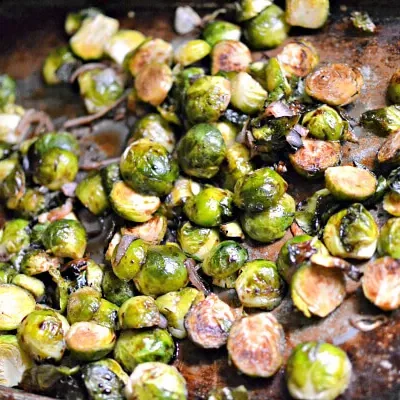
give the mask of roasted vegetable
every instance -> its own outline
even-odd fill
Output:
[[[129,281],[125,281],[121,280],[115,275],[111,269],[105,269],[104,276],[102,282],[102,290],[104,298],[120,307],[125,301],[126,301],[135,295],[133,282]]]
[[[78,61],[71,52],[68,47],[59,47],[49,53],[44,62],[42,72],[45,83],[49,85],[53,85],[57,84],[61,82],[68,82],[71,74],[74,68],[78,65]]]
[[[241,34],[241,28],[238,26],[229,22],[220,20],[215,20],[208,23],[205,27],[202,33],[205,41],[213,48],[219,41],[226,40],[239,41]]]
[[[130,235],[143,240],[151,244],[160,244],[164,238],[167,230],[167,218],[163,215],[156,215],[148,221],[134,227],[128,228],[123,228],[121,231],[122,234]]]
[[[375,33],[377,28],[376,27],[376,26],[368,14],[369,13],[363,12],[353,11],[351,14],[351,21],[352,21],[355,28],[361,31],[369,33]]]
[[[198,39],[196,40],[191,40],[187,42],[182,45],[175,51],[174,58],[176,63],[181,65],[185,67],[189,65],[197,62],[207,56],[211,52],[211,48],[210,44],[203,40]]]
[[[329,0],[286,0],[286,19],[289,24],[293,26],[299,26],[304,28],[317,29],[323,26],[327,20],[329,12]]]
[[[15,102],[16,94],[16,83],[10,76],[3,74],[5,75],[0,75],[0,109],[2,109],[8,104],[12,104]]]
[[[286,76],[286,73],[282,63],[278,58],[273,57],[268,60],[267,66],[266,64],[264,71],[265,79],[265,86],[269,93],[268,99],[272,101],[278,100],[283,97],[287,97],[292,93],[292,89]]]
[[[89,209],[92,213],[96,215],[100,215],[104,213],[109,206],[108,198],[99,173],[93,173],[81,181],[76,188],[75,193],[77,197],[85,207]]]
[[[377,155],[377,159],[380,164],[392,165],[396,166],[400,165],[400,126],[399,130],[389,135],[387,139],[383,143],[379,150]]]
[[[247,400],[249,399],[249,395],[246,389],[243,385],[242,385],[235,388],[227,387],[222,388],[214,389],[208,394],[208,400]]]
[[[211,57],[212,59],[211,72],[213,76],[220,72],[239,72],[247,70],[252,60],[250,50],[244,44],[239,41],[233,40],[222,40],[213,46]]]
[[[77,32],[80,27],[81,27],[82,23],[85,19],[92,19],[103,12],[100,9],[93,7],[88,8],[82,9],[77,12],[72,12],[67,14],[65,21],[64,27],[65,31],[68,35],[72,35]]]
[[[387,90],[387,94],[390,101],[395,104],[400,104],[400,70],[397,70],[392,76],[390,80],[389,85]]]
[[[385,194],[383,201],[383,209],[388,213],[393,216],[399,217],[400,215],[400,194],[394,191],[389,191],[389,192]]]
[[[367,111],[362,114],[360,119],[361,125],[379,134],[388,135],[397,132],[400,128],[400,106],[394,105],[386,107]]]
[[[71,294],[68,299],[67,312],[67,317],[70,324],[83,321],[89,321],[93,320],[95,315],[100,307],[101,297],[101,293],[93,288],[89,287],[82,287]]]
[[[45,293],[45,286],[43,282],[39,279],[23,274],[17,274],[12,279],[11,283],[25,289],[33,295],[37,301],[41,301]]]
[[[124,302],[118,311],[119,325],[121,329],[136,329],[152,327],[160,324],[160,314],[155,301],[151,296],[136,296]]]
[[[395,258],[400,258],[400,218],[391,218],[384,224],[381,230],[378,241],[377,247],[378,253],[382,256],[389,256]]]
[[[29,222],[23,219],[14,219],[5,223],[5,224],[2,230],[0,230],[0,257],[4,260],[8,259],[14,254],[28,247],[30,242],[30,230],[28,226]]]
[[[117,31],[106,43],[104,47],[105,53],[117,63],[117,64],[122,65],[125,59],[126,55],[130,53],[140,46],[145,40],[145,36],[140,32],[133,30],[124,30],[126,29]]]

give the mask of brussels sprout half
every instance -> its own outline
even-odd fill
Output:
[[[123,29],[115,33],[105,44],[104,49],[106,54],[118,64],[122,65],[125,59],[126,55],[130,53],[140,46],[145,40],[145,36],[139,31]]]
[[[280,98],[289,96],[292,92],[292,89],[287,78],[283,65],[278,58],[272,56],[268,61],[264,69],[264,74],[265,86],[269,93],[268,99],[272,101],[281,99]]]
[[[120,307],[125,301],[126,301],[135,295],[134,286],[133,282],[129,281],[122,281],[115,275],[111,269],[106,269],[104,272],[104,276],[102,282],[102,290],[104,298]]]
[[[211,46],[207,42],[203,40],[198,39],[196,40],[191,40],[187,42],[182,45],[175,51],[174,58],[176,63],[181,65],[185,67],[198,61],[202,59],[208,55],[211,51]]]
[[[383,143],[379,150],[377,155],[377,159],[380,164],[384,164],[396,166],[400,165],[400,124],[399,126],[399,130],[389,135],[387,139]]]
[[[360,122],[363,127],[370,129],[376,133],[386,135],[397,132],[400,128],[400,106],[396,105],[385,107],[364,112],[361,116]]]
[[[49,53],[44,62],[42,72],[43,77],[46,84],[50,85],[54,85],[59,83],[63,81],[68,81],[70,73],[71,73],[74,67],[80,63],[78,61],[68,47],[64,46],[55,49]]]
[[[98,173],[93,173],[85,178],[80,182],[76,188],[75,192],[76,196],[87,209],[91,212],[96,215],[100,215],[104,213],[109,206],[108,198],[104,187],[102,181],[101,175]]]
[[[239,41],[241,34],[241,28],[236,25],[226,21],[216,20],[207,23],[202,33],[203,38],[209,45],[213,47],[219,42],[223,40],[228,40]]]
[[[317,29],[322,27],[328,19],[329,11],[329,0],[286,0],[286,4],[287,10],[286,19],[289,24],[293,26],[299,26],[304,28]]]
[[[82,287],[71,294],[68,299],[67,312],[67,318],[70,324],[83,321],[89,321],[93,320],[94,314],[98,311],[100,307],[101,297],[101,293],[95,289],[90,287]]]
[[[400,194],[396,192],[392,191],[389,191],[389,192],[385,194],[383,201],[383,209],[388,213],[393,216],[400,217]]]
[[[392,76],[389,83],[387,91],[387,95],[390,101],[395,104],[400,104],[400,70],[399,68]]]
[[[39,279],[23,274],[16,274],[13,278],[11,283],[25,289],[33,295],[37,301],[41,300],[45,294],[45,286],[43,282]]]
[[[160,314],[155,301],[151,296],[136,296],[124,302],[118,311],[119,325],[121,329],[136,329],[152,327],[160,324]]]
[[[400,258],[400,218],[391,218],[384,224],[381,230],[378,241],[377,247],[378,253],[382,256],[389,256],[395,258]]]

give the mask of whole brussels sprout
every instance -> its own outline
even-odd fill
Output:
[[[196,125],[189,130],[179,143],[177,149],[179,162],[181,167],[186,174],[200,178],[205,178],[209,179],[216,175],[222,162],[225,158],[226,146],[221,133],[215,126],[203,123]]]
[[[127,400],[146,400],[149,398],[163,400],[186,400],[188,395],[185,380],[175,367],[158,362],[147,362],[137,366],[131,375],[125,389],[125,393]]]
[[[261,212],[276,204],[278,201],[286,191],[288,185],[284,179],[274,170],[266,167],[251,172],[238,180],[235,186],[234,196],[234,200],[237,206],[243,209],[247,212]]]
[[[351,379],[352,367],[349,359],[346,353],[339,348],[329,343],[313,342],[307,342],[298,345],[293,351],[288,361],[286,369],[287,386],[290,393],[295,399],[307,399],[314,398],[330,400],[334,400],[347,389]]]
[[[185,203],[183,210],[190,221],[200,226],[207,227],[213,227],[218,226],[222,222],[232,216],[232,193],[226,190],[214,187],[207,187],[196,195],[188,198]]]
[[[69,296],[67,308],[67,318],[69,323],[72,324],[83,321],[91,321],[96,313],[100,307],[101,293],[93,288],[89,287],[82,287],[74,292]]]
[[[175,52],[174,58],[176,63],[181,65],[185,67],[191,64],[195,63],[200,60],[207,56],[211,51],[211,46],[207,42],[203,40],[198,39],[196,40],[191,40],[185,43],[178,48]]]
[[[104,275],[102,283],[102,290],[104,298],[113,303],[120,306],[127,300],[135,295],[133,282],[120,280],[113,272],[111,269],[107,269],[104,271]]]
[[[120,168],[121,174],[125,182],[134,190],[142,194],[149,195],[162,196],[167,194],[171,191],[174,181],[178,178],[179,172],[178,164],[169,154],[163,146],[146,139],[140,139],[129,146],[122,155],[120,163]]]
[[[160,323],[160,314],[155,301],[151,296],[136,296],[123,303],[118,312],[119,323],[120,329],[135,329],[146,328],[156,326]]]
[[[379,230],[377,225],[372,215],[367,211],[363,205],[359,204],[352,204],[349,208],[342,210],[330,217],[327,224],[324,229],[323,238],[325,244],[330,253],[334,256],[345,258],[366,259],[371,258],[375,251],[377,245]]]
[[[138,291],[146,295],[153,296],[164,294],[168,292],[177,290],[187,285],[188,281],[188,273],[185,264],[186,257],[176,244],[168,244],[164,245],[152,246],[148,249],[146,260],[138,274],[133,278]]]
[[[198,261],[202,261],[210,251],[213,248],[219,243],[220,239],[219,232],[215,229],[194,226],[189,222],[185,222],[178,230],[177,235],[177,239],[183,251],[189,256]]]
[[[100,170],[100,173],[102,180],[103,187],[107,194],[108,195],[109,195],[115,183],[122,180],[121,176],[120,175],[119,164],[117,163],[113,163],[108,165]]]
[[[379,235],[377,247],[378,253],[382,256],[386,255],[395,258],[400,258],[400,218],[391,218],[384,224]]]
[[[76,196],[86,208],[95,215],[100,215],[104,213],[109,206],[108,199],[105,189],[103,185],[101,175],[97,172],[88,176],[81,181],[76,188],[75,192]]]
[[[260,213],[247,213],[242,214],[241,219],[242,228],[249,237],[257,241],[265,243],[271,242],[284,236],[286,230],[292,223],[294,219],[295,209],[295,203],[293,198],[289,195],[285,193],[277,202],[275,205]]]
[[[136,331],[137,330],[127,330],[122,332],[117,341],[114,351],[114,357],[123,367],[126,371],[130,373],[135,369],[137,365],[148,362],[156,361],[160,362],[169,363],[174,355],[175,347],[174,342],[167,330],[155,328],[157,329]]]
[[[34,296],[37,301],[41,300],[45,294],[45,286],[43,282],[39,279],[23,274],[18,274],[13,277],[12,282],[13,284],[23,288],[30,292]]]
[[[16,82],[9,76],[5,74],[1,75],[0,76],[0,109],[4,108],[7,104],[12,104],[15,102],[16,94]]]
[[[318,29],[324,25],[328,18],[329,12],[329,0],[287,0],[286,5],[286,19],[289,24],[293,26],[298,26],[306,28],[314,29]]]
[[[60,361],[66,349],[65,336],[69,327],[64,325],[62,318],[58,313],[52,310],[32,311],[22,322],[18,329],[17,335],[19,343],[24,350],[32,357],[39,362],[50,359],[56,361]]]
[[[279,275],[275,263],[265,260],[260,259],[245,263],[237,279],[235,285],[237,293],[241,302],[245,307],[260,308],[267,310],[271,310],[277,307],[281,302],[284,296],[285,285]]]
[[[396,105],[385,107],[364,112],[361,116],[360,122],[363,127],[370,129],[376,133],[386,135],[391,134],[397,132],[400,128],[400,106]]]
[[[79,155],[79,144],[76,138],[71,134],[67,132],[50,132],[39,136],[35,141],[29,148],[28,152],[29,160],[33,164],[40,163],[40,158],[44,156],[47,152],[53,149],[60,149],[68,151],[74,153],[75,155]]]
[[[390,101],[395,104],[400,104],[400,70],[399,68],[391,77],[387,91],[387,95]]]
[[[82,258],[85,252],[87,243],[86,236],[86,232],[83,226],[77,221],[69,219],[64,219],[51,222],[46,229],[43,236],[43,241],[44,247],[56,257],[65,257],[75,259]]]
[[[246,23],[244,31],[244,36],[252,49],[265,49],[279,46],[287,37],[287,34],[289,30],[289,25],[286,23],[284,11],[279,7],[272,4],[266,8],[254,18]]]
[[[49,53],[44,62],[42,72],[43,78],[46,84],[51,85],[59,84],[61,82],[66,82],[69,80],[69,76],[72,71],[80,62],[75,58],[73,54],[68,47],[64,46],[55,49]]]
[[[22,219],[14,219],[5,223],[5,224],[2,230],[0,230],[0,255],[7,258],[12,255],[29,246],[30,240],[30,236],[29,221]]]
[[[241,34],[241,28],[238,26],[229,22],[220,20],[215,20],[208,23],[204,28],[202,35],[205,41],[212,47],[213,47],[219,42],[223,40],[228,40],[239,41]]]
[[[198,78],[187,90],[186,95],[185,111],[188,119],[192,124],[206,122],[213,122],[218,120],[228,107],[231,97],[231,86],[229,80],[219,76],[206,76]]]

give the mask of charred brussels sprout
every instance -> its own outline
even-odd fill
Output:
[[[390,101],[395,104],[400,104],[400,70],[399,68],[392,76],[390,80],[389,85],[387,90],[387,94]]]
[[[136,296],[123,303],[118,312],[119,323],[120,329],[136,329],[152,327],[158,325],[160,322],[160,314],[155,301],[151,296]]]
[[[289,25],[286,23],[284,11],[276,5],[270,5],[254,18],[247,22],[244,29],[244,35],[251,48],[256,49],[263,49],[277,47],[287,38],[287,34],[289,30]]]
[[[46,58],[43,67],[42,72],[45,83],[49,85],[53,85],[58,84],[61,82],[66,82],[69,80],[69,76],[72,72],[74,68],[78,65],[78,61],[70,51],[68,47],[61,47],[52,51]]]
[[[12,104],[15,102],[16,94],[16,83],[10,76],[3,74],[5,75],[0,75],[0,110],[8,104]]]
[[[236,5],[237,11],[237,21],[245,21],[251,19],[261,13],[264,9],[272,4],[272,0],[242,0]]]
[[[226,151],[226,146],[221,132],[215,126],[204,123],[193,126],[181,140],[178,145],[178,156],[180,165],[184,172],[189,175],[200,178],[205,178],[209,179],[216,175],[219,169],[220,165],[224,159]]]
[[[242,228],[249,237],[260,242],[267,243],[271,242],[284,236],[286,230],[292,223],[294,219],[295,207],[294,199],[289,195],[285,193],[277,202],[276,204],[262,212],[258,213],[252,213],[246,212],[241,217]]]
[[[330,217],[324,230],[323,237],[324,242],[329,251],[332,255],[345,258],[366,259],[371,258],[375,251],[379,233],[378,227],[372,215],[360,204],[353,204],[352,206],[337,213]]]
[[[120,165],[121,175],[126,183],[139,193],[150,195],[162,196],[167,194],[171,191],[174,181],[178,178],[179,170],[177,163],[169,154],[165,148],[161,145],[150,141],[146,139],[142,139],[131,144],[125,151],[121,159]]]
[[[378,152],[377,157],[378,162],[381,164],[391,165],[396,166],[400,165],[400,128],[399,130],[389,135],[387,139],[383,143]]]
[[[0,256],[7,258],[23,249],[28,248],[30,241],[30,236],[29,221],[22,219],[13,219],[13,220],[6,222],[2,230],[0,230]]]
[[[313,342],[307,342],[298,345],[293,351],[288,361],[286,372],[287,386],[290,393],[295,399],[319,399],[334,400],[347,389],[351,378],[352,367],[349,359],[346,353],[339,348],[329,343]]]
[[[83,287],[74,292],[69,296],[67,308],[67,317],[70,324],[83,321],[91,321],[96,313],[100,309],[101,293],[94,289],[90,287]]]
[[[378,253],[382,256],[386,255],[395,258],[400,258],[400,218],[391,218],[384,224],[381,230],[378,241],[377,247]]]
[[[123,331],[117,341],[114,351],[114,358],[122,365],[124,369],[130,373],[140,364],[153,361],[162,362],[167,364],[172,359],[175,349],[174,341],[167,330],[157,328],[152,330],[144,330],[140,331],[132,330]]]
[[[129,281],[123,281],[118,278],[111,269],[106,269],[104,273],[102,284],[102,290],[104,298],[113,303],[120,306],[126,301],[135,295],[133,282]]]
[[[43,243],[46,249],[54,255],[58,257],[65,257],[75,259],[82,258],[86,249],[87,240],[86,239],[86,233],[84,228],[78,221],[63,219],[52,222],[46,229],[43,238]]]
[[[145,36],[140,32],[133,30],[120,30],[112,36],[105,44],[105,53],[118,64],[122,65],[124,61],[127,54],[133,51],[141,45],[145,40]]]
[[[93,173],[82,180],[78,185],[75,191],[77,197],[85,207],[89,209],[92,213],[96,215],[100,215],[104,213],[107,209],[109,205],[108,198],[99,173]]]
[[[267,310],[271,310],[277,307],[281,302],[283,298],[285,288],[284,283],[280,277],[275,263],[262,259],[249,262],[244,265],[237,280],[236,279],[235,287],[241,302],[245,307],[260,308]]]
[[[329,11],[329,0],[287,0],[286,3],[287,10],[286,19],[289,24],[293,26],[299,26],[304,28],[317,29],[323,26],[328,19]]]
[[[241,34],[241,27],[226,21],[216,20],[208,23],[205,27],[202,33],[205,40],[209,45],[213,47],[219,42],[223,40],[230,40],[239,41]]]
[[[397,132],[400,128],[400,106],[394,105],[386,107],[367,111],[362,114],[360,119],[361,125],[379,134],[385,134],[383,135],[391,134]]]
[[[185,111],[188,119],[193,124],[204,122],[212,122],[217,121],[227,108],[231,98],[231,86],[228,80],[219,76],[204,76],[196,80],[187,90],[186,95]]]
[[[198,61],[202,59],[208,55],[211,51],[211,47],[206,41],[197,39],[198,40],[191,40],[185,43],[178,48],[175,52],[174,58],[176,63],[181,65],[185,67]]]
[[[184,211],[189,220],[197,225],[205,227],[213,227],[217,226],[232,216],[232,193],[222,189],[214,187],[207,187],[195,196],[189,197],[186,201],[184,207]]]
[[[125,393],[127,400],[146,400],[150,398],[152,399],[167,400],[187,400],[187,390],[185,380],[175,367],[158,362],[147,362],[136,367],[130,377],[125,389]]]

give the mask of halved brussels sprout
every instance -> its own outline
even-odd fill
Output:
[[[269,377],[275,374],[283,362],[283,353],[285,342],[285,335],[282,327],[276,319],[271,313],[261,313],[246,317],[239,320],[233,325],[229,335],[227,346],[229,356],[235,366],[243,373],[249,376],[258,377]]]
[[[334,400],[347,389],[350,383],[352,371],[351,363],[346,353],[339,348],[329,343],[313,342],[306,342],[298,345],[293,351],[288,361],[286,372],[287,386],[291,396],[296,399],[315,399]]]
[[[292,93],[292,89],[289,83],[284,69],[282,64],[278,58],[273,57],[268,60],[267,66],[266,64],[264,71],[265,77],[265,86],[269,93],[269,100],[273,101],[278,100],[283,97],[287,97]]]
[[[196,195],[188,198],[185,203],[184,207],[184,211],[189,220],[197,225],[205,227],[214,227],[220,225],[223,221],[232,217],[232,193],[226,190],[214,187],[207,187]]]
[[[186,92],[185,111],[187,117],[192,124],[204,122],[213,122],[217,121],[227,108],[229,104],[231,96],[231,86],[229,80],[226,79],[220,76],[205,76],[198,79],[190,85]]]
[[[41,299],[45,294],[45,287],[44,283],[40,280],[36,278],[23,274],[16,274],[13,279],[11,283],[18,286],[23,288],[28,291],[34,296],[37,301]]]
[[[324,25],[328,18],[329,12],[329,0],[286,0],[286,19],[289,24],[293,26],[299,26],[304,28],[315,29],[321,28]]]
[[[372,303],[383,310],[387,311],[394,310],[400,307],[400,294],[399,290],[400,280],[400,260],[388,257],[379,258],[368,263],[364,271],[364,275],[362,279],[362,286],[364,294]]]
[[[1,75],[0,76],[0,109],[4,108],[7,104],[12,104],[15,102],[16,94],[16,82],[9,76],[5,74]]]
[[[125,219],[136,222],[145,222],[151,219],[153,213],[157,211],[161,204],[161,202],[159,198],[155,196],[147,196],[136,193],[128,186],[124,182],[120,181],[114,184],[109,197],[112,207],[116,213]]]
[[[103,267],[98,265],[96,262],[89,258],[85,258],[81,259],[73,260],[63,266],[63,270],[64,274],[68,277],[68,284],[70,287],[70,291],[72,292],[83,287],[89,287],[94,289],[101,293],[101,284],[104,276]]]
[[[146,260],[139,273],[134,278],[135,285],[140,292],[146,295],[153,296],[164,294],[171,291],[175,291],[187,285],[188,281],[188,273],[185,264],[186,256],[176,244],[170,244],[154,246],[149,247]]]
[[[45,194],[41,193],[39,189],[27,189],[23,195],[19,200],[15,210],[16,210],[18,214],[25,218],[30,218],[35,217],[45,209],[48,203]]]
[[[32,312],[34,311],[36,302],[33,296],[28,291],[13,284],[0,284],[0,331],[8,331],[17,329],[23,319]]]
[[[85,19],[92,19],[99,14],[102,14],[102,11],[97,8],[93,7],[89,7],[76,12],[72,12],[67,14],[64,25],[65,31],[68,35],[72,35],[77,32],[80,27],[81,27],[82,23]]]
[[[121,158],[120,165],[121,175],[126,183],[139,193],[150,195],[162,196],[167,194],[171,191],[174,181],[178,178],[179,170],[177,162],[174,160],[163,146],[146,139],[140,139],[129,146],[124,152]]]
[[[237,317],[234,310],[212,293],[204,300],[193,305],[186,317],[185,322],[185,327],[187,331],[189,339],[197,345],[204,348],[219,348],[226,344],[231,327]]]
[[[386,255],[395,258],[400,258],[400,218],[391,218],[384,224],[381,230],[378,241],[377,247],[378,253],[382,256]]]
[[[118,328],[118,313],[119,307],[116,305],[104,299],[101,299],[99,308],[93,317],[93,321],[100,325],[107,327],[114,330]]]
[[[251,213],[247,212],[241,215],[241,224],[243,229],[248,236],[253,239],[260,242],[267,243],[272,242],[284,236],[286,230],[292,223],[294,219],[295,209],[295,201],[291,196],[285,193],[277,202],[277,203],[264,211],[259,213]]]
[[[3,183],[5,179],[9,176],[16,167],[18,164],[18,159],[15,157],[9,157],[11,158],[7,158],[0,161],[0,182]]]
[[[150,398],[154,399],[177,400],[186,400],[188,395],[185,380],[175,367],[158,362],[146,362],[136,367],[130,377],[125,389],[125,393],[127,400],[146,400]]]
[[[136,329],[152,327],[160,324],[160,313],[154,299],[149,296],[136,296],[123,303],[118,312],[119,323],[120,329]]]
[[[283,10],[276,5],[272,4],[266,8],[254,18],[248,21],[245,26],[244,35],[251,48],[256,49],[263,49],[277,47],[287,38],[289,27],[285,20],[285,14]]]
[[[123,29],[115,33],[105,44],[104,49],[106,54],[118,64],[122,65],[124,61],[127,54],[133,51],[141,45],[145,40],[145,36],[139,31]]]
[[[245,236],[242,229],[240,225],[237,221],[233,221],[231,222],[225,223],[220,225],[220,230],[225,237],[232,238],[238,238],[243,239],[246,237]]]
[[[340,163],[341,155],[341,147],[339,142],[328,142],[321,140],[302,139],[303,146],[294,153],[289,155],[290,162],[297,173],[309,179],[317,178],[323,175],[328,168],[334,167]]]
[[[207,23],[202,33],[203,38],[209,45],[213,47],[219,42],[223,40],[228,40],[239,41],[241,34],[241,28],[236,25],[226,21],[216,20]]]
[[[127,228],[122,228],[120,232],[124,235],[131,235],[143,240],[148,243],[156,245],[161,243],[166,233],[168,221],[166,217],[162,215],[156,215],[148,221],[139,225],[133,227]]]
[[[284,296],[285,285],[282,279],[280,278],[277,267],[273,262],[259,259],[248,262],[244,265],[236,281],[235,286],[239,298],[244,307],[261,308],[267,310],[271,310],[277,307],[281,302]]]
[[[372,257],[376,249],[379,232],[378,227],[372,215],[367,211],[363,205],[359,204],[352,204],[349,208],[342,210],[330,217],[327,224],[324,229],[323,236],[324,242],[330,253],[334,256],[345,258],[368,259]]]
[[[100,307],[101,293],[93,288],[89,287],[82,287],[71,294],[68,299],[67,312],[68,323],[72,324],[83,321],[91,321],[96,313]]]
[[[400,217],[400,194],[396,192],[392,191],[386,193],[383,200],[383,209],[388,213],[393,216]]]
[[[4,258],[8,258],[12,255],[28,247],[30,242],[30,236],[29,221],[22,219],[14,219],[6,222],[2,230],[0,230],[0,256]]]
[[[389,85],[387,90],[387,94],[390,101],[395,104],[400,104],[400,70],[399,68],[392,76],[390,80]]]
[[[174,342],[167,330],[157,328],[150,330],[127,330],[122,332],[117,341],[114,351],[114,357],[123,367],[129,374],[140,364],[155,361],[166,363],[166,364],[170,362],[174,354],[175,348]]]
[[[44,62],[42,72],[45,83],[49,85],[53,85],[58,84],[63,81],[67,82],[72,71],[79,62],[78,61],[68,47],[64,46],[55,49],[49,53]]]
[[[198,194],[201,190],[201,185],[191,180],[186,178],[180,177],[175,181],[174,186],[172,190],[165,200],[165,204],[167,207],[168,211],[172,212],[172,209],[182,206],[188,198]]]
[[[353,102],[359,95],[364,82],[363,77],[359,70],[346,64],[340,64],[331,64],[320,67],[307,76],[305,83],[306,87],[306,93],[313,98],[321,102],[334,106],[343,106]]]
[[[177,150],[179,162],[181,167],[186,174],[196,177],[209,179],[216,175],[219,169],[220,165],[224,159],[226,151],[226,146],[221,132],[214,125],[203,123],[194,126],[184,135],[178,145]]]
[[[95,215],[100,215],[104,213],[109,206],[108,199],[105,189],[103,185],[101,175],[97,172],[88,176],[81,181],[76,188],[75,192],[76,196],[86,208]]]
[[[389,135],[387,139],[383,143],[378,152],[377,157],[378,162],[382,164],[394,165],[396,166],[400,165],[400,128],[399,130]]]
[[[237,10],[237,17],[238,21],[245,21],[257,16],[257,15],[261,13],[264,9],[272,4],[272,0],[242,0],[236,4]]]
[[[185,67],[198,61],[202,59],[208,55],[211,51],[211,46],[207,42],[203,40],[198,39],[196,40],[191,40],[187,42],[182,45],[175,51],[174,58],[176,63],[181,65]]]
[[[84,60],[92,60],[99,59],[103,56],[105,45],[118,30],[119,26],[118,20],[100,14],[98,14],[92,18],[88,18],[84,19],[82,24],[74,35],[70,38],[70,45],[73,52],[78,56]]]
[[[63,219],[51,222],[46,229],[43,236],[43,242],[45,249],[57,257],[65,257],[75,259],[82,258],[85,252],[87,243],[86,236],[86,231],[79,221]]]
[[[126,301],[135,295],[133,282],[129,281],[122,281],[115,275],[111,269],[106,269],[104,273],[102,284],[102,290],[104,298],[113,303],[120,306]]]
[[[41,310],[31,312],[20,324],[17,335],[20,346],[31,356],[38,362],[49,360],[60,361],[66,349],[65,336],[68,330],[69,326],[65,321],[61,315],[52,310]]]
[[[0,283],[3,284],[11,283],[13,279],[17,274],[18,273],[16,269],[12,266],[6,263],[0,263]]]
[[[72,325],[68,331],[66,337],[66,344],[73,357],[79,360],[86,361],[96,361],[104,357],[113,350],[116,340],[116,336],[113,330],[107,327],[98,324],[94,322],[77,322]]]
[[[383,134],[385,135],[394,133],[400,130],[400,106],[394,105],[386,107],[367,111],[362,114],[360,121],[361,125],[379,134]]]

